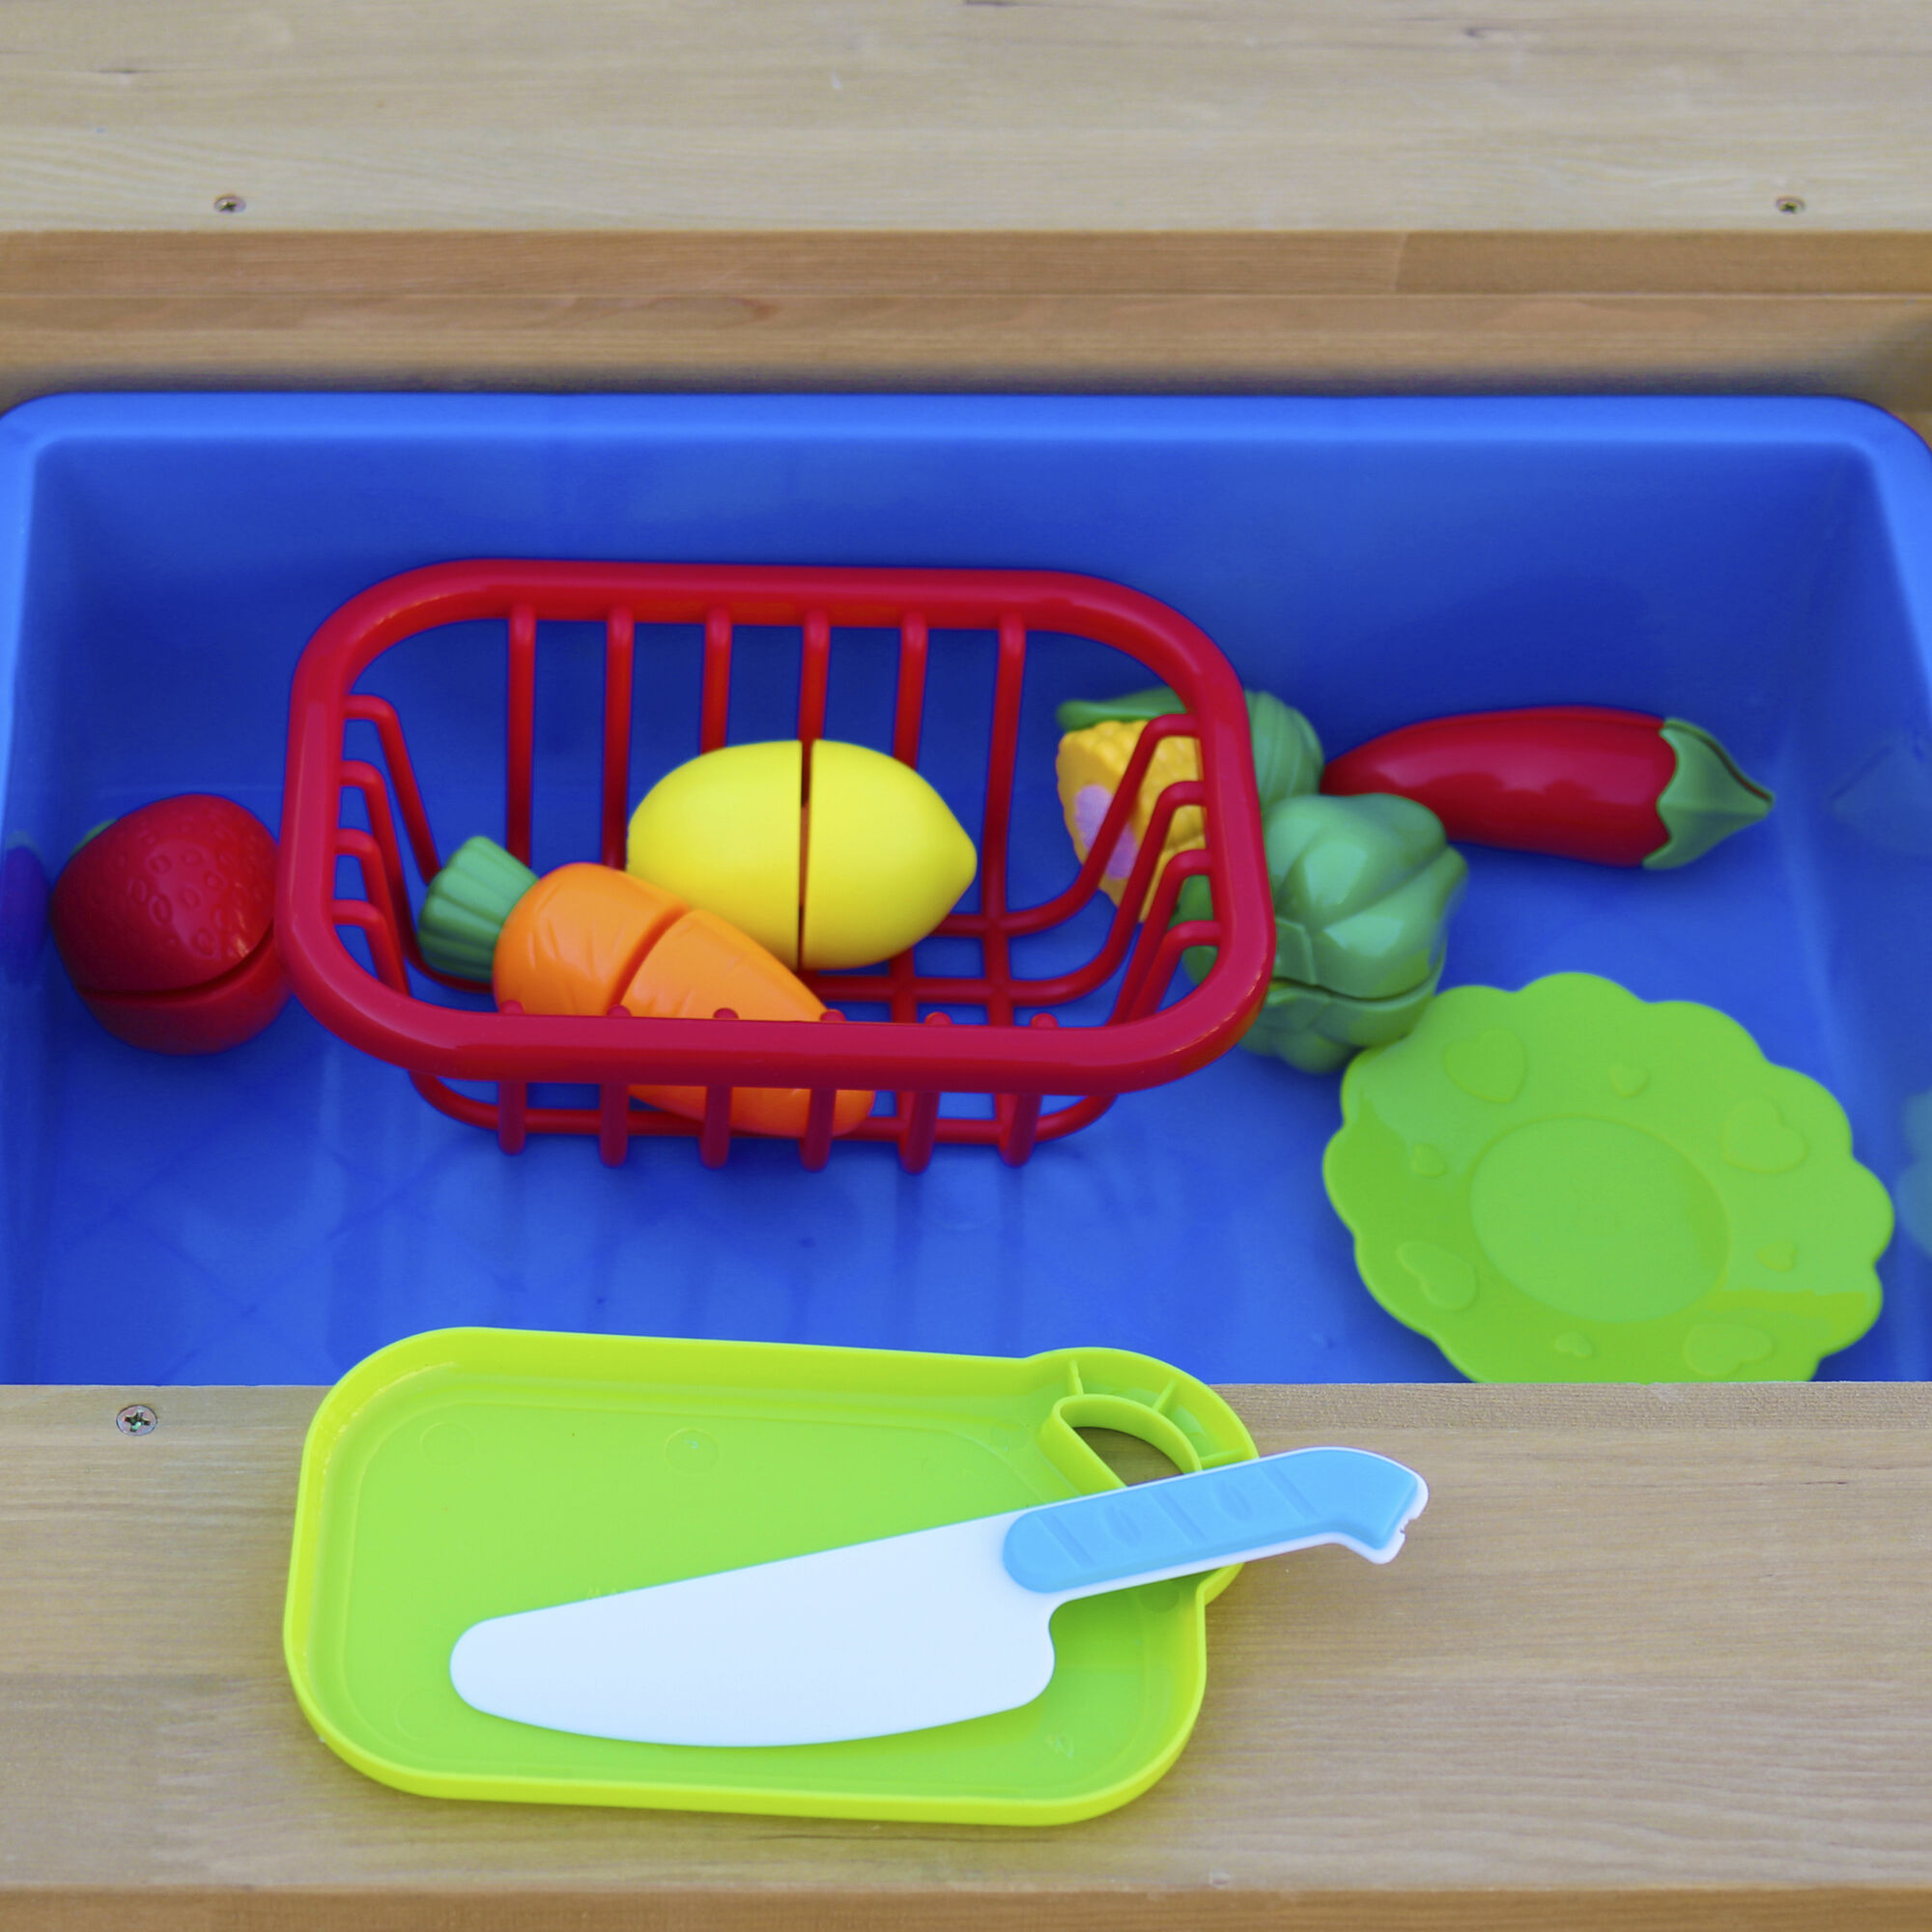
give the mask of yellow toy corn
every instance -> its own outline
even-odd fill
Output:
[[[1079,858],[1084,863],[1127,768],[1147,721],[1183,709],[1172,690],[1156,687],[1111,700],[1067,700],[1057,707],[1056,718],[1064,733],[1056,759],[1059,793],[1067,829]],[[1247,693],[1258,792],[1264,815],[1281,800],[1316,791],[1323,768],[1320,741],[1305,717],[1264,691]],[[1163,788],[1201,776],[1200,746],[1192,737],[1171,737],[1158,743],[1127,821],[1105,867],[1100,887],[1118,906]],[[1167,858],[1206,843],[1201,808],[1187,805],[1174,811],[1139,919],[1146,917]]]
[[[1065,823],[1079,859],[1084,863],[1121,782],[1147,722],[1115,719],[1065,734],[1061,740],[1056,760],[1058,786]],[[1100,880],[1101,889],[1118,906],[1161,791],[1169,784],[1201,777],[1200,746],[1193,738],[1172,737],[1156,745],[1138,796]],[[1205,844],[1203,815],[1199,806],[1182,806],[1172,816],[1162,849],[1162,859]],[[1139,917],[1145,918],[1161,869],[1157,865]]]

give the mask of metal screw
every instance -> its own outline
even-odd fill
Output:
[[[1779,213],[1786,214],[1798,214],[1804,213],[1806,205],[1803,198],[1793,194],[1783,194],[1776,197],[1775,205]]]
[[[246,203],[242,196],[231,192],[217,195],[213,204],[215,212],[225,214],[236,214],[245,211]]]
[[[134,1404],[121,1408],[116,1417],[116,1425],[121,1432],[129,1435],[143,1435],[155,1430],[158,1424],[158,1415],[153,1407],[145,1404]]]

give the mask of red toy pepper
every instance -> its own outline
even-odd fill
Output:
[[[1770,811],[1773,795],[1745,776],[1715,737],[1684,721],[1597,706],[1552,706],[1437,719],[1394,730],[1333,760],[1324,768],[1321,789],[1331,794],[1393,793],[1421,803],[1436,813],[1451,839],[1660,870],[1685,864]]]

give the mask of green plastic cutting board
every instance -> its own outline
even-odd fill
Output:
[[[1100,1427],[1139,1435],[1186,1470],[1251,1458],[1256,1450],[1241,1421],[1208,1386],[1146,1355],[1076,1349],[1014,1359],[464,1328],[422,1334],[378,1352],[342,1378],[317,1412],[304,1450],[283,1640],[297,1695],[323,1741],[367,1776],[408,1791],[442,1797],[1000,1824],[1069,1822],[1122,1804],[1159,1777],[1182,1748],[1198,1713],[1206,1675],[1204,1607],[1236,1575],[1235,1569],[1065,1605],[1053,1620],[1058,1664],[1047,1691],[1021,1709],[923,1732],[822,1746],[732,1749],[640,1745],[547,1731],[480,1714],[457,1698],[446,1668],[455,1638],[473,1622],[509,1612],[784,1557],[1119,1486],[1077,1431]]]

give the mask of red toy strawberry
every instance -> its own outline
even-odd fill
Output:
[[[179,1055],[217,1051],[248,1039],[274,1018],[289,996],[272,932],[277,851],[274,839],[254,816],[226,798],[189,793],[144,806],[93,834],[71,857],[51,894],[50,926],[63,962],[90,1009],[108,1031],[133,1045]]]

